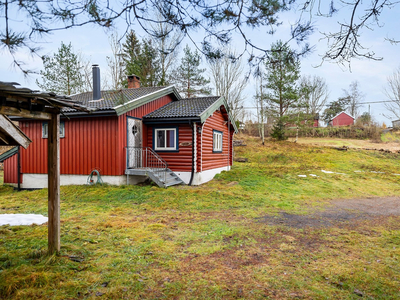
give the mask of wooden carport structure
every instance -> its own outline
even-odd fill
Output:
[[[40,92],[34,91],[27,88],[18,88],[19,84],[14,82],[0,82],[0,143],[11,146],[17,146],[21,145],[25,148],[28,147],[30,141],[18,127],[18,131],[15,125],[8,118],[2,115],[44,120],[48,121],[48,253],[52,254],[60,251],[60,151],[60,116],[62,108],[67,107],[82,111],[89,112],[93,110],[89,108],[85,107],[65,96],[58,96],[54,93]]]

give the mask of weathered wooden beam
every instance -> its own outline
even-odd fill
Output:
[[[31,141],[16,125],[12,123],[12,121],[5,116],[0,114],[0,129],[10,136],[16,141],[18,145],[20,145],[26,149],[28,149],[27,148],[31,142]]]
[[[58,253],[60,250],[60,160],[59,151],[60,140],[59,136],[60,118],[60,114],[53,114],[48,124],[48,199],[48,254]]]
[[[46,120],[50,120],[51,118],[52,113],[34,111],[30,111],[26,109],[20,109],[13,107],[5,106],[1,106],[0,109],[0,114],[6,115],[17,116],[25,118],[41,119]]]

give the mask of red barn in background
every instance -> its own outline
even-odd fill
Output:
[[[88,178],[94,169],[100,172],[103,182],[111,184],[134,184],[149,178],[162,187],[180,183],[200,184],[210,180],[218,173],[231,168],[233,159],[233,148],[232,137],[237,128],[230,116],[228,105],[223,97],[209,97],[182,99],[175,87],[141,87],[137,76],[128,76],[128,88],[116,91],[100,91],[99,82],[94,82],[94,91],[71,96],[73,100],[81,101],[85,106],[98,108],[91,114],[84,114],[72,109],[63,109],[60,127],[60,185],[85,184],[98,179],[97,175]],[[15,178],[21,175],[21,188],[47,188],[47,123],[37,120],[20,119],[18,119],[21,128],[32,141],[28,149],[21,149],[20,162],[21,168],[18,173],[16,154],[4,159],[4,183],[15,184]]]
[[[331,119],[328,123],[329,126],[335,126],[333,127],[340,126],[349,126],[354,124],[354,122],[355,118],[347,113],[343,111],[344,112],[341,112]]]

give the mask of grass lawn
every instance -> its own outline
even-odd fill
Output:
[[[312,145],[316,146],[339,147],[344,146],[357,149],[385,149],[393,151],[391,152],[396,152],[400,150],[400,144],[398,140],[394,140],[392,135],[389,133],[381,135],[383,142],[378,143],[370,140],[349,139],[327,138],[322,138],[300,137],[297,142],[300,144]],[[289,141],[294,141],[296,138],[290,138]]]
[[[61,186],[61,252],[59,256],[46,256],[47,226],[0,226],[0,299],[265,299],[358,299],[361,295],[368,299],[400,299],[400,216],[379,217],[346,222],[334,226],[297,228],[283,224],[269,224],[262,221],[264,216],[277,216],[284,213],[304,216],[331,207],[331,199],[339,199],[390,196],[400,196],[400,176],[392,175],[400,173],[400,154],[353,150],[344,152],[318,146],[302,145],[286,142],[270,142],[263,146],[255,139],[244,137],[248,146],[235,148],[236,156],[249,158],[248,163],[236,163],[230,172],[224,172],[208,183],[198,187],[180,186],[163,189],[153,186]],[[47,215],[47,190],[17,192],[6,186],[0,186],[0,213],[35,213]],[[334,172],[325,174],[322,170]]]

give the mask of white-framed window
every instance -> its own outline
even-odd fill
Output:
[[[47,122],[43,122],[42,125],[42,138],[48,138],[48,124]],[[64,122],[60,122],[60,138],[64,138],[65,136],[65,124]]]
[[[222,136],[223,136],[222,132],[215,130],[213,130],[213,152],[222,152]]]
[[[177,128],[158,128],[160,129],[155,129],[154,134],[154,148],[155,150],[159,150],[170,151],[177,150]]]

